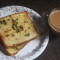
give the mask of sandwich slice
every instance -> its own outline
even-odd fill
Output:
[[[22,45],[20,44],[27,42],[36,38],[40,35],[39,34],[36,29],[32,21],[28,15],[29,14],[25,11],[26,12],[22,12],[14,14],[1,18],[0,19],[0,36],[2,40],[3,45],[7,48],[14,47],[18,45]]]

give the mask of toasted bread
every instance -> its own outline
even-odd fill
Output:
[[[28,15],[29,14],[25,11],[26,12],[22,12],[14,14],[1,18],[0,19],[0,35],[3,43],[6,48],[8,48],[16,46],[21,44],[25,42],[27,42],[36,38],[40,35],[39,34],[36,29],[33,23]]]
[[[2,44],[0,42],[0,46],[4,51],[5,52],[10,56],[13,56],[19,52],[27,43],[22,44],[15,47],[9,48],[4,48]]]

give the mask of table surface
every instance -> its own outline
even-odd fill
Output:
[[[49,13],[52,9],[59,7],[60,7],[60,0],[0,0],[0,8],[5,6],[16,5],[25,6],[30,8],[36,11],[37,11],[41,16],[43,12]],[[34,60],[60,60],[60,37],[55,35],[50,31],[49,34],[50,37],[48,46],[47,47],[43,53],[44,54],[42,54]]]

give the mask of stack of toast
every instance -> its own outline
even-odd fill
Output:
[[[0,39],[1,37],[0,42],[0,46],[9,54],[7,55],[13,56],[14,55],[26,45],[27,43],[36,38],[40,35],[39,34],[36,29],[34,25],[27,12],[28,11],[24,11],[24,12],[17,13],[1,18],[0,19]]]

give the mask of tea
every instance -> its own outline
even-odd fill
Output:
[[[50,19],[50,23],[57,29],[60,30],[60,10],[57,10],[55,11],[50,14],[50,18],[48,19]]]

